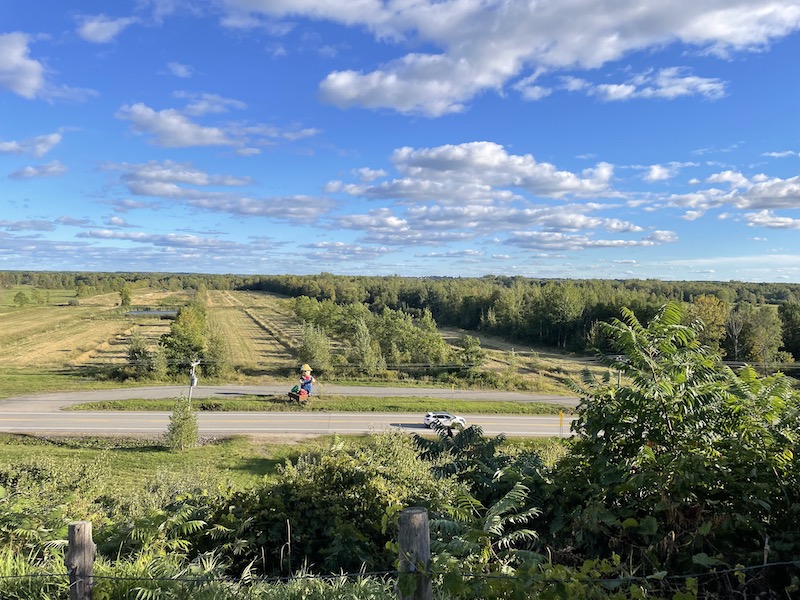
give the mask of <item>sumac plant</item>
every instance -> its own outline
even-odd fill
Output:
[[[606,360],[613,371],[599,381],[586,374],[581,385],[573,386],[582,398],[574,428],[576,440],[571,454],[558,465],[550,509],[546,515],[552,548],[578,557],[608,557],[618,553],[627,562],[640,565],[644,575],[654,572],[689,573],[708,569],[794,560],[800,549],[797,523],[800,516],[800,466],[794,454],[800,429],[800,402],[788,379],[780,374],[761,379],[750,366],[736,373],[722,363],[719,356],[697,342],[702,322],[687,324],[680,306],[668,303],[646,327],[628,309],[602,329],[620,354]],[[778,580],[788,576],[784,570],[771,569],[769,575]]]

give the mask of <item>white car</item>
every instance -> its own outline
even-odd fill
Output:
[[[457,427],[466,428],[466,422],[463,417],[451,414],[447,412],[428,412],[423,418],[423,422],[426,427],[432,427],[434,423],[447,428]]]

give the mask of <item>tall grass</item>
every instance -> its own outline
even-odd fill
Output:
[[[149,599],[170,600],[328,600],[334,598],[354,600],[395,600],[394,579],[366,576],[319,578],[307,577],[302,574],[287,581],[258,580],[246,572],[243,578],[236,580],[223,576],[220,564],[213,555],[205,555],[188,562],[168,556],[160,556],[144,553],[134,558],[112,561],[100,557],[95,563],[93,598],[105,600],[145,600]],[[38,561],[14,552],[8,547],[0,550],[0,597],[4,600],[69,600],[69,580],[62,554],[57,552],[44,559]]]
[[[69,600],[69,584],[63,559],[59,563],[59,555],[49,557],[43,560],[35,560],[9,547],[0,548],[0,598],[7,600]]]

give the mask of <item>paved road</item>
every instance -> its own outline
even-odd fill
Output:
[[[410,432],[429,432],[422,424],[420,414],[398,413],[284,413],[224,412],[218,413],[200,412],[197,416],[201,436],[241,434],[259,435],[272,434],[360,434],[395,429]],[[158,434],[166,431],[170,414],[151,412],[80,412],[41,413],[9,412],[0,414],[0,430],[19,433],[64,434],[76,433],[97,435]],[[559,417],[506,415],[463,415],[469,424],[479,425],[487,435],[505,434],[509,436],[552,436],[569,434],[569,418],[565,417],[561,425]]]
[[[24,396],[0,400],[0,431],[36,433],[132,434],[137,433],[156,434],[166,430],[170,413],[142,412],[67,412],[59,409],[72,404],[101,400],[120,400],[136,398],[174,398],[189,391],[186,387],[161,386],[155,387],[61,393]],[[308,412],[268,413],[199,412],[198,419],[201,435],[258,434],[277,434],[364,433],[389,429],[408,431],[425,431],[420,414],[392,413],[312,413]],[[433,409],[446,408],[447,400],[505,400],[549,402],[566,406],[574,406],[578,399],[517,393],[443,389],[401,388],[379,388],[329,385],[324,387],[324,393],[335,395],[406,396],[428,396],[442,399]],[[510,415],[464,415],[469,424],[480,425],[487,435],[505,434],[511,436],[545,436],[569,434],[569,418]],[[226,397],[249,395],[273,395],[286,393],[285,386],[199,386],[192,391],[193,398]]]

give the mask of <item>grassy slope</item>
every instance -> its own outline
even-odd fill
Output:
[[[269,440],[240,437],[229,438],[178,453],[169,452],[155,439],[87,438],[42,438],[20,435],[0,434],[0,464],[17,464],[44,460],[56,462],[64,468],[79,472],[92,464],[91,472],[99,473],[108,493],[128,493],[154,483],[157,479],[177,481],[194,479],[199,486],[204,481],[229,480],[236,488],[253,485],[266,475],[274,473],[276,465],[295,458],[301,453],[326,447],[331,442],[328,436],[294,439],[277,437]]]
[[[127,382],[123,384],[108,377],[114,368],[124,364],[128,342],[133,334],[142,336],[154,346],[161,335],[169,330],[169,321],[152,317],[130,317],[118,306],[119,294],[107,294],[80,299],[80,306],[69,306],[70,292],[52,290],[49,304],[18,307],[11,305],[11,290],[5,290],[4,303],[0,303],[0,398],[35,393],[176,383],[172,381]],[[287,383],[297,367],[291,351],[300,342],[300,327],[292,316],[291,300],[264,293],[224,291],[208,291],[208,310],[210,322],[229,342],[235,371],[223,383],[255,385],[271,382]],[[511,374],[510,381],[523,384],[522,388],[546,394],[570,394],[559,380],[565,376],[576,378],[581,369],[592,366],[583,359],[541,353],[529,348],[515,347],[498,339],[484,338],[482,342],[489,356],[487,368]],[[189,298],[185,293],[144,288],[133,291],[132,304],[137,307],[158,307],[165,304],[175,305]],[[451,343],[466,334],[480,334],[449,329],[444,332]],[[437,385],[437,381],[422,381],[421,385]],[[355,406],[356,400],[345,402]],[[392,380],[389,385],[401,384]],[[409,382],[402,385],[420,385]]]

